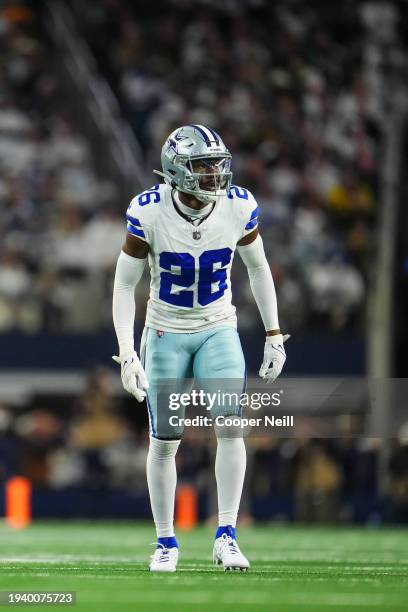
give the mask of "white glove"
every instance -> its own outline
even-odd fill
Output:
[[[135,351],[132,351],[118,356],[113,356],[112,359],[117,363],[121,365],[121,377],[123,386],[126,391],[135,397],[138,402],[142,402],[146,395],[145,389],[149,387],[148,381],[145,372]]]
[[[259,371],[259,375],[268,382],[273,382],[280,374],[286,359],[286,355],[283,343],[290,337],[289,333],[283,336],[280,334],[273,336],[268,336],[266,337],[263,362]],[[273,367],[269,367],[271,363]]]

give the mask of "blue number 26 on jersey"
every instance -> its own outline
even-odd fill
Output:
[[[160,299],[172,305],[186,307],[194,307],[194,291],[186,289],[195,283],[195,259],[190,253],[162,252],[159,257],[160,267],[166,271],[161,272],[161,279],[159,295]],[[222,297],[227,287],[227,272],[225,268],[231,261],[232,252],[231,248],[224,248],[204,251],[199,258],[198,294],[197,299],[200,306],[206,306]],[[187,288],[176,293],[171,292],[173,285]],[[173,266],[179,267],[179,274],[171,271]],[[218,284],[216,291],[212,291],[213,282]],[[215,270],[215,264],[220,264]]]

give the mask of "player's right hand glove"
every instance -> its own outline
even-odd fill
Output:
[[[118,356],[113,356],[112,359],[117,363],[121,365],[121,377],[123,386],[126,391],[135,397],[138,402],[142,402],[146,395],[145,389],[149,388],[149,384],[145,372],[135,351],[132,351]]]
[[[264,357],[263,362],[259,371],[259,375],[269,383],[273,382],[280,374],[286,359],[286,353],[284,347],[284,342],[290,337],[289,333],[283,336],[281,334],[274,336],[267,336],[266,339],[264,351]]]

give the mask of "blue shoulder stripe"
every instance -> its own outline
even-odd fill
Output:
[[[252,211],[251,215],[250,220],[255,219],[253,218],[258,217],[259,212],[259,208],[258,206]]]
[[[253,228],[257,225],[258,221],[259,209],[258,205],[252,212],[249,221],[245,227],[246,230],[248,230]]]
[[[245,227],[246,231],[247,230],[254,228],[258,223],[258,218],[255,218],[249,222]]]
[[[127,226],[127,231],[132,234],[139,237],[144,238],[145,238],[145,235],[142,229],[139,229],[135,227],[130,223],[128,223]]]
[[[133,225],[139,227],[141,227],[141,225],[140,221],[136,218],[131,216],[132,215],[127,214],[126,217],[129,222]]]

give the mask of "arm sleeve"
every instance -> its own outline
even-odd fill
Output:
[[[140,259],[132,257],[122,251],[118,257],[115,276],[113,294],[113,321],[118,341],[120,354],[123,354],[134,350],[134,324],[136,307],[135,302],[134,290],[142,275],[146,263],[146,259]]]
[[[259,234],[256,239],[248,245],[236,247],[248,271],[251,289],[260,313],[266,332],[275,329],[279,329],[279,324],[276,293],[271,271],[264,251],[263,242]]]

